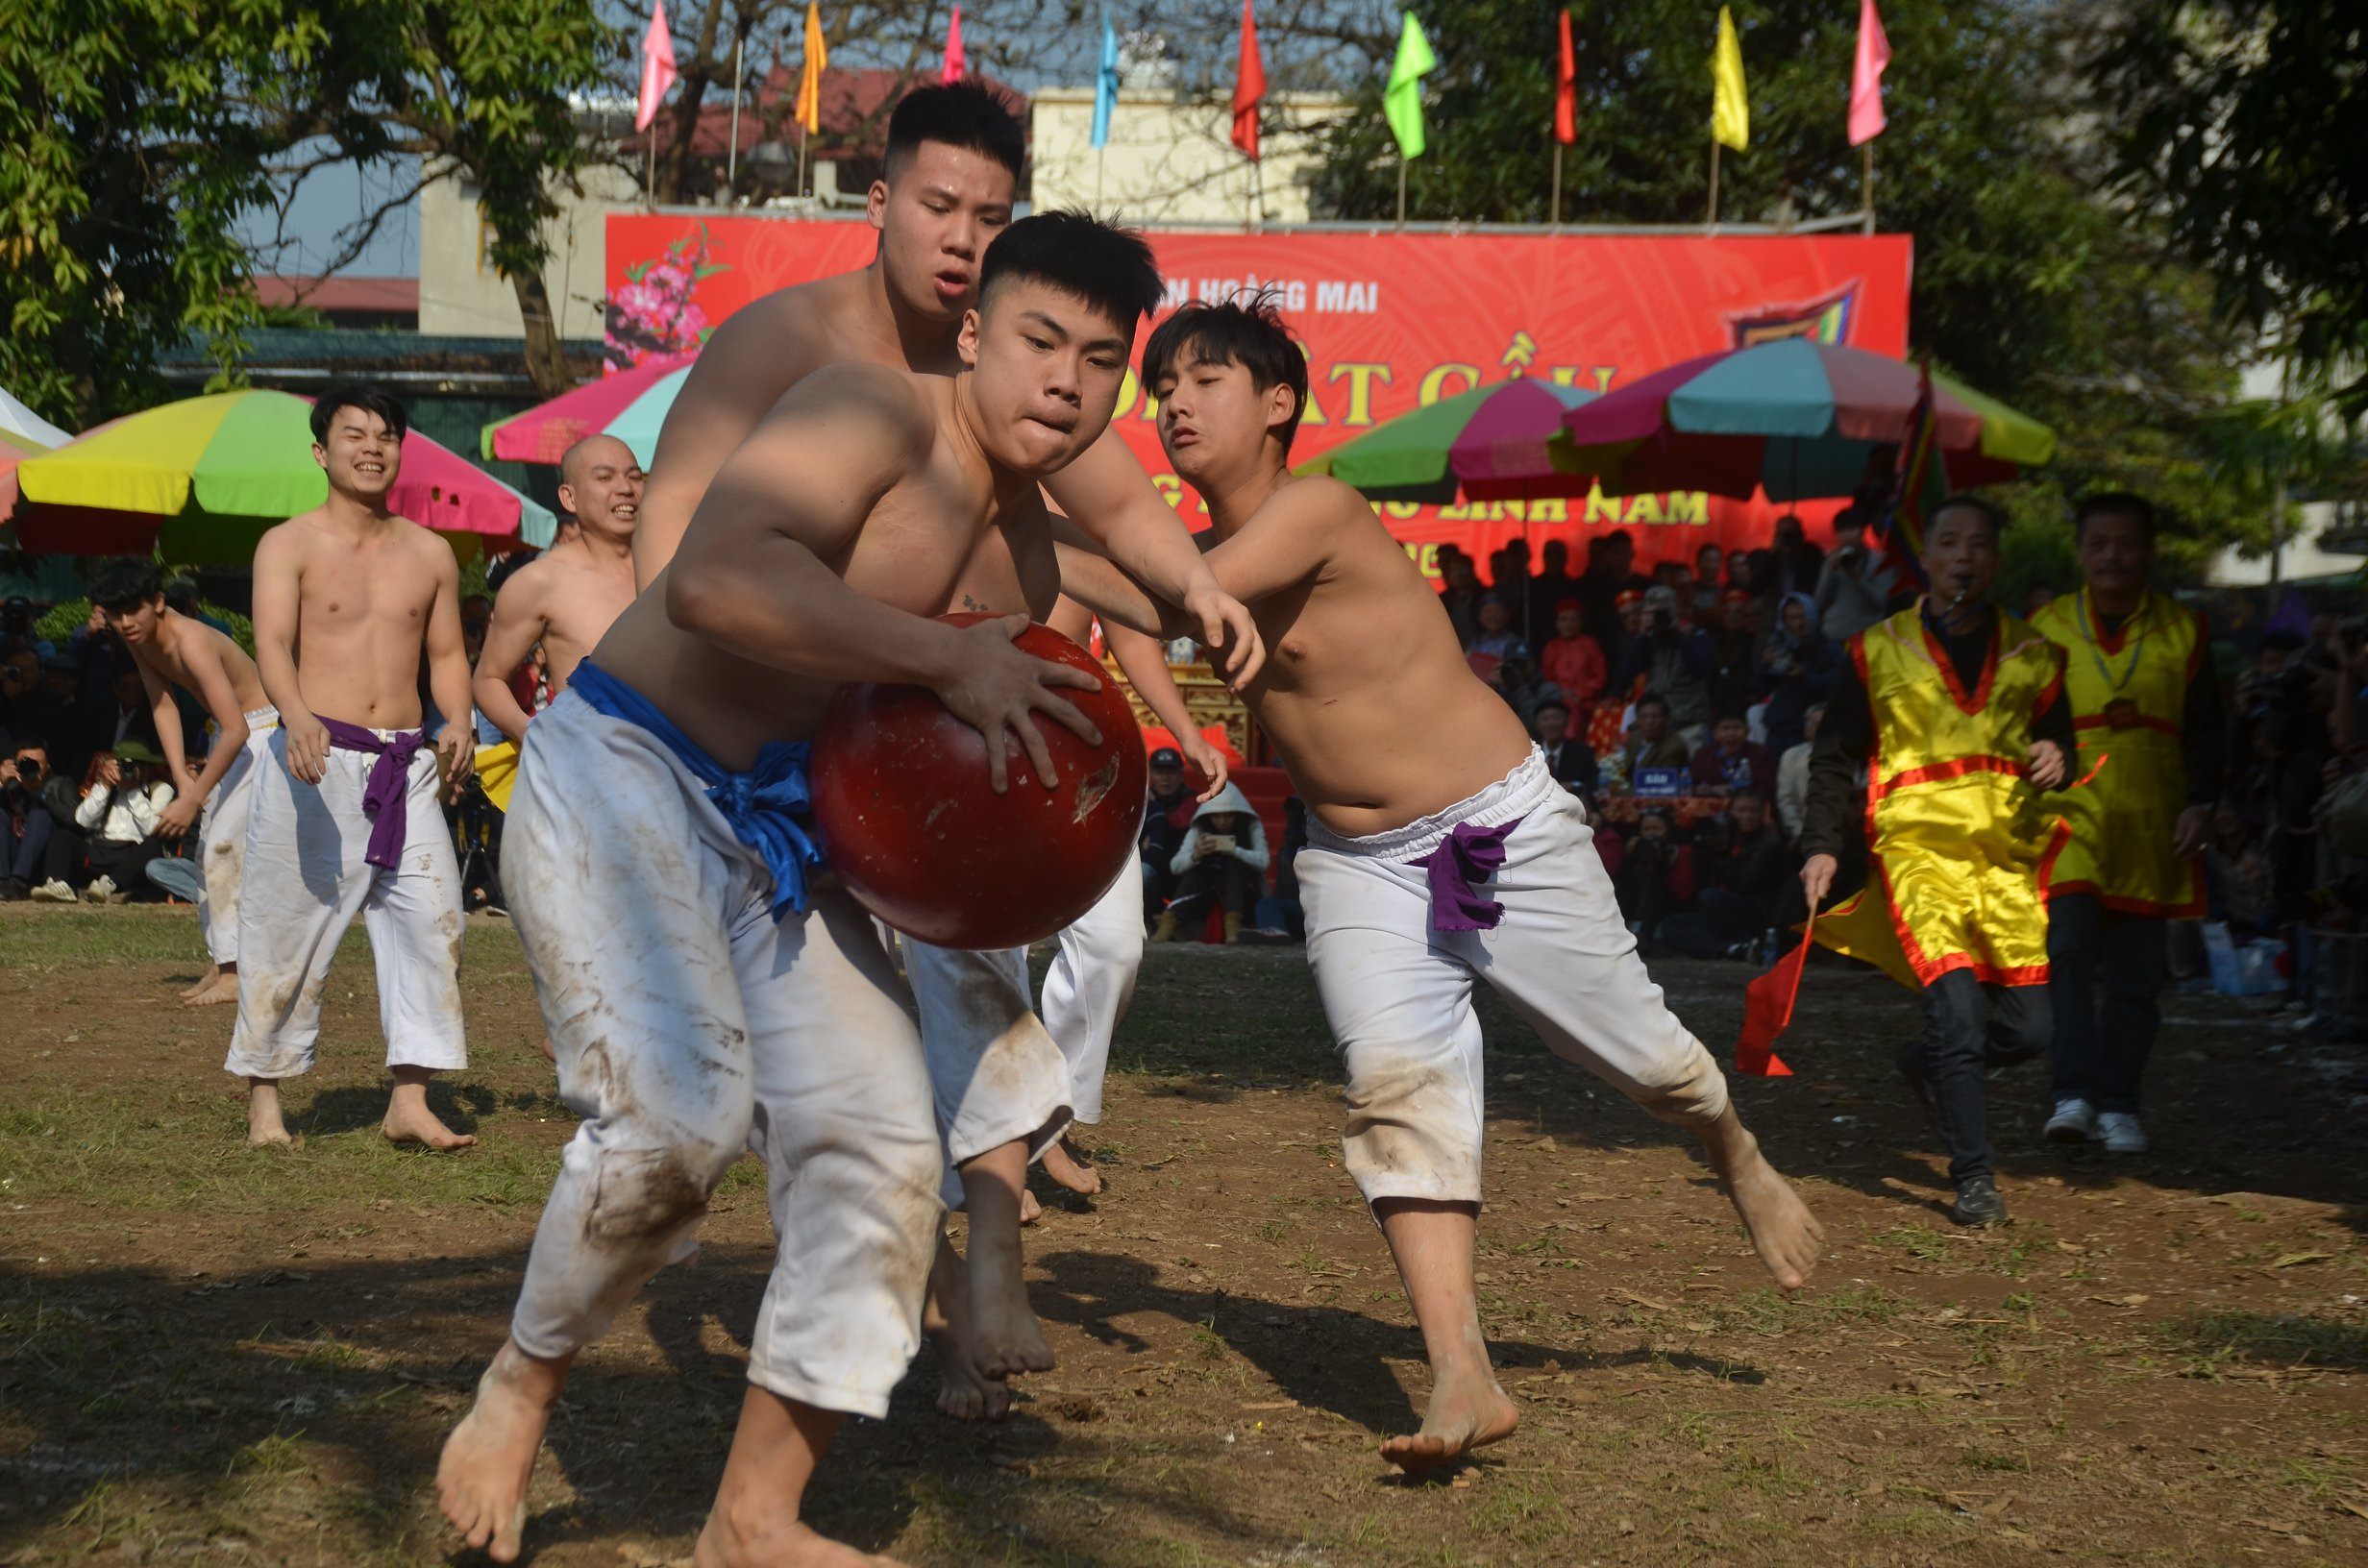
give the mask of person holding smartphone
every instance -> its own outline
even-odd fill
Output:
[[[1224,942],[1233,943],[1263,892],[1270,856],[1262,823],[1238,787],[1230,783],[1199,807],[1170,866],[1177,877],[1174,894],[1159,918],[1153,941],[1176,941],[1180,933],[1196,931],[1213,898],[1223,911]]]

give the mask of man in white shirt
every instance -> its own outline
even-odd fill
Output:
[[[162,851],[159,823],[175,792],[161,777],[162,758],[141,740],[128,739],[93,760],[91,780],[76,812],[76,824],[87,835],[86,855],[93,875],[83,895],[87,902],[121,901],[132,888],[141,887],[146,865]]]
[[[1826,703],[1813,703],[1804,711],[1803,741],[1787,749],[1779,761],[1776,798],[1777,816],[1787,845],[1797,845],[1805,825],[1809,780],[1809,766],[1814,739],[1826,711]]]

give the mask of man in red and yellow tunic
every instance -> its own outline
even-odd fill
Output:
[[[2079,743],[2081,782],[2060,802],[2071,836],[2049,880],[2051,989],[2055,1023],[2055,1109],[2044,1133],[2049,1141],[2079,1144],[2094,1138],[2114,1153],[2143,1153],[2148,1145],[2137,1115],[2139,1082],[2159,1026],[2158,995],[2166,974],[2168,922],[2200,916],[2204,903],[2198,859],[2223,771],[2222,723],[2216,675],[2207,667],[2208,633],[2200,617],[2148,588],[2155,552],[2155,510],[2141,496],[2114,493],[2088,498],[2076,510],[2077,546],[2084,587],[2039,611],[2034,625],[2065,651],[2067,696]],[[2103,970],[2102,1021],[2093,991]]]
[[[1840,855],[1860,829],[1856,779],[1865,772],[1863,825],[1870,860],[1866,888],[1815,923],[1816,941],[1875,965],[1924,994],[1927,1033],[1900,1051],[1900,1069],[1932,1109],[1949,1151],[1957,1223],[1988,1226],[2006,1218],[1986,1126],[1986,1071],[2045,1051],[2050,1036],[2045,880],[2064,834],[2037,795],[2063,783],[2073,740],[2059,649],[2029,625],[1997,611],[1986,600],[1998,569],[1999,514],[1978,498],[1954,497],[1934,511],[1927,526],[1922,567],[1931,589],[1923,601],[1859,633],[1812,752],[1802,880],[1813,908],[1830,892]]]

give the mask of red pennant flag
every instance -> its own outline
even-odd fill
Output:
[[[1555,136],[1558,142],[1566,145],[1574,143],[1576,138],[1575,114],[1575,63],[1568,11],[1565,9],[1559,15],[1559,41],[1560,45],[1555,111]]]
[[[1789,1025],[1810,947],[1814,918],[1813,912],[1798,944],[1768,970],[1747,984],[1745,1020],[1736,1047],[1737,1071],[1749,1076],[1791,1076],[1793,1071],[1773,1053],[1772,1046]]]
[[[663,95],[678,79],[677,60],[663,10],[663,0],[657,0],[643,44],[643,68],[636,109],[635,127],[637,131],[647,130],[658,111]]]
[[[941,68],[941,85],[950,85],[960,82],[966,74],[966,57],[962,38],[960,7],[958,3],[952,8],[948,37]]]
[[[1230,140],[1253,162],[1259,159],[1259,107],[1267,88],[1252,13],[1252,0],[1244,0],[1237,82],[1232,100],[1233,127]]]

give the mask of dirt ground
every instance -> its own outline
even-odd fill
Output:
[[[1336,1065],[1297,950],[1157,949],[1117,1046],[1107,1120],[1090,1131],[1109,1189],[1091,1204],[1053,1194],[1030,1242],[1035,1296],[1060,1360],[998,1429],[939,1418],[926,1350],[886,1421],[851,1423],[813,1494],[821,1528],[916,1564],[1887,1564],[2368,1562],[2368,1268],[2356,1099],[2257,1009],[2179,995],[2153,1071],[2155,1156],[2127,1163],[2037,1148],[2045,1085],[2028,1068],[1992,1086],[2011,1228],[1963,1236],[1946,1223],[1941,1162],[1888,1066],[1913,1000],[1872,974],[1815,968],[1786,1051],[1800,1076],[1737,1084],[1741,1110],[1826,1223],[1830,1248],[1811,1292],[1774,1296],[1700,1164],[1659,1125],[1550,1056],[1492,1004],[1490,1207],[1482,1225],[1482,1312],[1523,1429],[1450,1479],[1408,1485],[1377,1460],[1376,1438],[1415,1425],[1428,1377],[1389,1261],[1340,1165]],[[172,1004],[200,953],[187,911],[0,908],[0,1562],[413,1563],[451,1554],[428,1488],[437,1447],[502,1329],[570,1117],[555,1098],[516,939],[497,920],[468,933],[470,1070],[454,1077],[440,1107],[482,1139],[460,1158],[394,1150],[376,1135],[383,1097],[367,948],[353,938],[332,981],[322,1068],[289,1095],[297,1150],[247,1151],[234,1086],[218,1071],[231,1018]],[[582,1359],[532,1489],[531,1560],[555,1565],[686,1562],[741,1395],[743,1348],[771,1252],[761,1184],[744,1162],[720,1193],[700,1260],[661,1275],[613,1336]],[[1667,962],[1655,968],[1683,1017],[1722,1050],[1739,1022],[1743,969]]]

